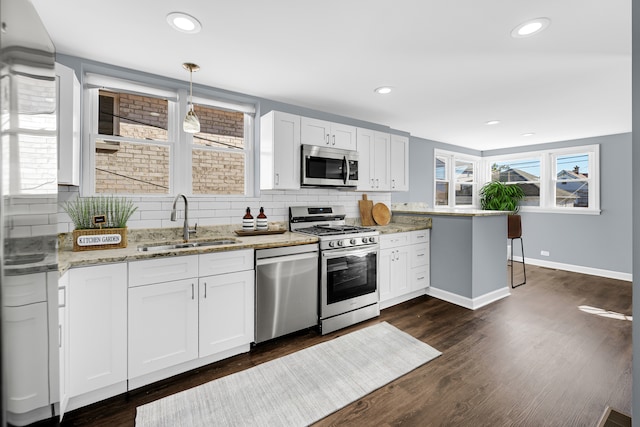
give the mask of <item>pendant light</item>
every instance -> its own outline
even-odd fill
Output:
[[[184,63],[182,66],[190,72],[190,92],[189,109],[187,113],[183,122],[183,130],[188,133],[196,133],[200,132],[200,123],[198,118],[194,111],[193,103],[192,84],[192,75],[194,71],[198,71],[200,68],[199,66],[193,63]]]

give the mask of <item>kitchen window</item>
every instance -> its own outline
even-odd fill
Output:
[[[188,111],[186,92],[153,87],[129,81],[88,73],[85,77],[85,126],[83,164],[91,166],[83,168],[82,195],[105,194],[167,195],[179,192],[196,195],[248,195],[252,190],[253,107],[221,101],[213,98],[194,98],[194,108],[201,123],[201,133],[189,134],[182,131],[182,111]]]
[[[434,206],[463,207],[476,207],[477,193],[477,174],[479,158],[462,154],[440,150],[435,150],[435,177]]]
[[[599,198],[599,145],[592,145],[523,153],[514,155],[484,158],[485,168],[491,180],[498,180],[508,184],[520,185],[523,189],[526,196],[521,206],[523,211],[541,211],[596,214],[600,213]]]

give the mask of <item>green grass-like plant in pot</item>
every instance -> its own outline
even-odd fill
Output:
[[[63,209],[69,216],[74,225],[73,237],[74,241],[74,250],[83,250],[113,248],[122,248],[127,246],[126,232],[127,228],[127,222],[137,208],[131,200],[123,197],[107,196],[96,196],[92,197],[79,197],[62,205]],[[79,242],[86,242],[92,239],[84,237],[79,241],[78,237],[85,236],[96,236],[105,234],[120,235],[121,239],[118,243],[92,244],[83,245]],[[104,216],[104,222],[96,224],[94,220],[95,216]],[[97,236],[93,240],[99,239]]]

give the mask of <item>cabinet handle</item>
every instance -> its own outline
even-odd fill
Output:
[[[62,325],[59,324],[58,327],[59,325],[59,348],[62,348]]]
[[[62,291],[64,292],[64,296],[62,299],[63,300],[62,304],[59,303],[58,307],[61,308],[67,307],[66,306],[66,286],[59,286],[59,294],[61,290]],[[60,298],[58,298],[59,299],[60,301]]]
[[[207,284],[205,281],[204,286],[204,297],[206,300],[207,296]]]
[[[330,134],[327,133],[326,136],[326,144],[329,145],[330,143]]]
[[[417,280],[424,280],[425,278],[425,276],[420,276],[422,277],[418,277]]]
[[[276,173],[275,176],[275,184],[278,185],[279,185],[279,173]]]
[[[416,256],[420,257],[425,256],[425,253],[421,253]]]
[[[392,188],[395,188],[395,179],[392,179]]]
[[[379,188],[379,180],[380,179],[376,178],[376,188]]]
[[[191,286],[192,290],[192,300],[196,299],[193,297],[195,296],[194,293],[194,285],[192,282]]]
[[[336,143],[336,139],[335,135],[332,135],[333,140],[332,145],[334,145],[335,147]]]

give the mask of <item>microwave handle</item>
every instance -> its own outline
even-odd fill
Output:
[[[343,159],[343,183],[346,185],[348,178],[349,180],[350,172],[349,167],[349,163],[346,158],[346,156],[344,156]]]

